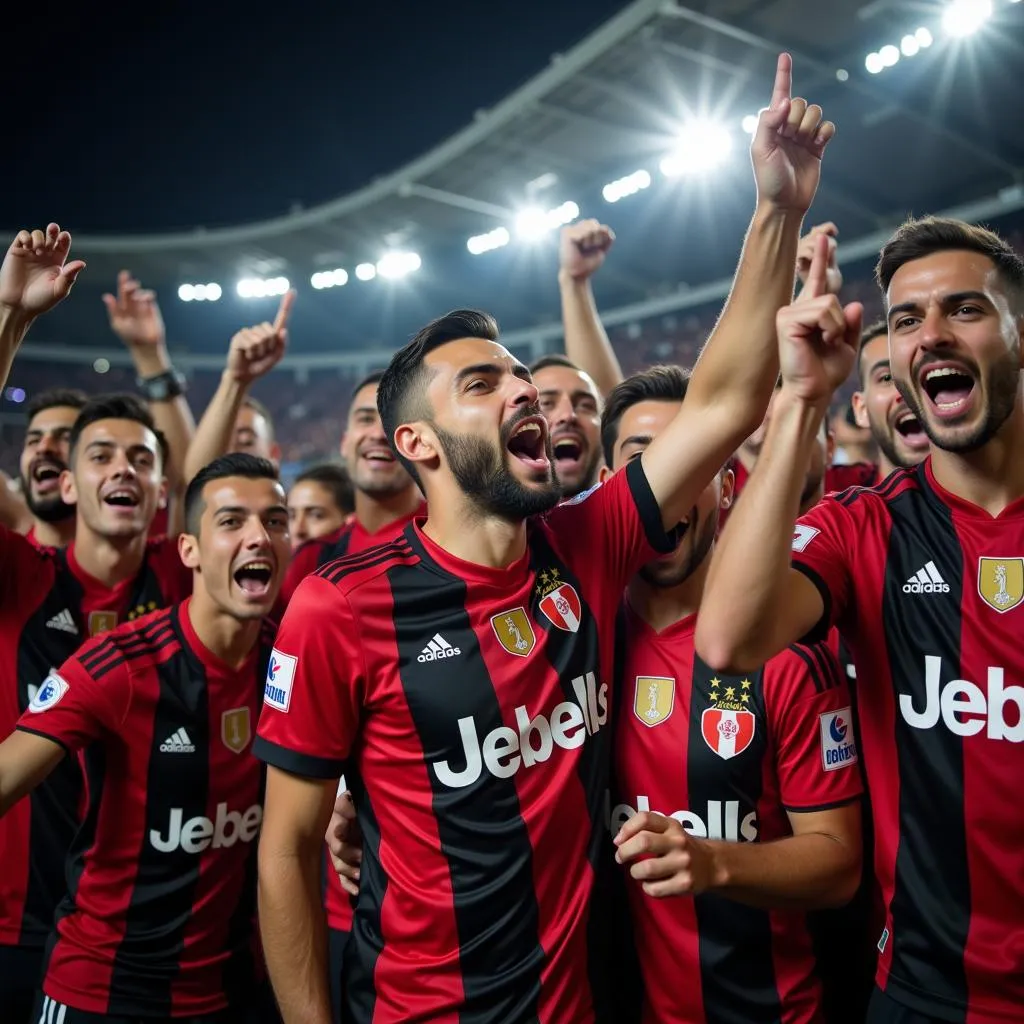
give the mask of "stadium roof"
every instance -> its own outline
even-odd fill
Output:
[[[795,92],[821,103],[838,128],[811,219],[837,221],[844,241],[863,240],[847,256],[870,256],[875,237],[909,214],[973,204],[968,211],[985,218],[1024,207],[1024,139],[1013,117],[1000,116],[1024,77],[1023,5],[997,0],[992,20],[968,40],[952,40],[941,28],[942,5],[875,0],[867,3],[812,0],[710,0],[701,13],[669,0],[637,0],[569,51],[553,55],[547,67],[492,109],[479,111],[472,123],[411,163],[331,202],[264,222],[160,235],[75,236],[75,252],[89,261],[89,279],[107,284],[124,264],[167,296],[183,282],[218,281],[231,298],[238,278],[283,276],[307,293],[312,272],[376,261],[388,250],[414,251],[423,257],[421,296],[409,305],[413,321],[467,301],[496,310],[508,328],[532,329],[553,318],[555,294],[550,286],[551,256],[516,244],[516,212],[529,205],[548,209],[573,200],[582,214],[610,221],[621,241],[601,276],[601,306],[657,309],[681,305],[680,287],[697,296],[730,275],[753,196],[740,121],[767,101],[776,55],[786,49],[795,57]],[[727,126],[737,140],[730,163],[710,178],[662,180],[659,161],[676,146],[680,130],[694,116]],[[335,332],[334,347],[382,337],[381,325],[365,326],[363,305],[350,293],[385,287],[384,282],[355,282],[341,292],[352,306],[343,313],[326,309],[327,293],[314,293],[320,329]],[[648,193],[610,204],[601,197],[604,184],[645,167],[656,181]],[[514,234],[511,247],[474,258],[467,255],[466,240],[503,226]],[[914,56],[900,56],[901,39],[925,27],[934,42]],[[865,55],[893,45],[897,62],[874,75],[865,70]],[[405,328],[405,319],[389,314],[388,329]],[[78,329],[77,340],[96,343],[98,337]],[[547,300],[537,303],[538,289],[547,287]]]

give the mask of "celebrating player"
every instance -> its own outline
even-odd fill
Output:
[[[261,819],[262,767],[249,750],[274,633],[263,618],[272,607],[289,555],[285,497],[272,464],[245,454],[219,458],[193,478],[186,499],[187,532],[179,538],[180,556],[195,580],[192,596],[176,606],[141,617],[91,641],[45,679],[14,732],[0,747],[0,813],[10,809],[71,754],[83,749],[89,801],[68,860],[69,887],[57,910],[56,931],[47,948],[44,978],[32,1020],[88,1024],[96,1020],[166,1020],[181,1016],[196,1024],[241,1022],[257,990],[253,951],[255,900],[255,842]]]
[[[627,579],[658,552],[674,548],[673,530],[726,459],[762,417],[778,371],[773,345],[775,311],[790,297],[801,220],[817,188],[822,152],[834,129],[817,108],[790,97],[791,62],[785,55],[752,146],[759,196],[731,298],[695,369],[686,403],[661,437],[623,472],[578,500],[560,505],[549,434],[529,372],[497,343],[496,324],[486,315],[460,310],[430,324],[396,355],[379,383],[378,404],[387,439],[428,496],[428,519],[408,527],[397,541],[327,565],[300,585],[285,616],[267,682],[257,753],[271,764],[260,854],[260,925],[271,975],[286,1021],[329,1021],[322,915],[318,897],[321,850],[337,779],[351,756],[352,784],[366,842],[360,898],[345,959],[345,1008],[348,1019],[473,1014],[492,1020],[591,1020],[603,1004],[587,968],[590,939],[604,936],[597,920],[588,929],[590,897],[606,840],[600,811],[607,779],[613,623]]]
[[[317,539],[337,531],[354,511],[354,489],[348,473],[344,467],[330,463],[311,466],[298,475],[288,493],[290,527],[293,549],[309,540]]]
[[[797,522],[794,485],[833,388],[851,370],[859,334],[858,311],[827,296],[779,312],[783,385],[760,463],[725,532],[710,574],[697,637],[698,650],[716,670],[750,668],[794,640],[838,624],[857,661],[864,757],[875,823],[876,868],[886,907],[871,1022],[938,1020],[1002,1021],[1015,1019],[1024,1003],[1024,945],[1014,940],[1024,919],[1024,883],[1019,868],[1024,835],[1017,790],[1024,767],[1024,709],[1019,640],[1024,613],[1024,401],[1020,391],[1021,339],[1024,328],[1024,263],[1000,237],[958,221],[927,219],[906,223],[883,248],[876,273],[888,308],[891,372],[901,396],[929,436],[932,454],[916,469],[897,471],[878,487],[832,496]]]

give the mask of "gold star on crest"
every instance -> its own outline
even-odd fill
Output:
[[[543,586],[548,584],[550,578],[547,571],[543,571],[537,576],[538,582]]]
[[[741,702],[745,703],[749,702],[749,695],[745,693],[743,693],[740,697]]]
[[[709,695],[710,700],[715,701],[719,700],[719,695],[717,691],[713,690]]]
[[[713,689],[718,687],[721,682],[717,677],[713,677],[710,681],[710,684]]]
[[[735,700],[735,687],[730,686],[725,688],[725,695],[727,700]]]
[[[741,686],[743,690],[747,690],[751,688],[751,683],[749,679],[745,679],[741,681]]]

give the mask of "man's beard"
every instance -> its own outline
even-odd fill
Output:
[[[694,532],[691,550],[686,558],[678,565],[663,563],[649,563],[639,570],[640,578],[656,589],[668,589],[681,585],[697,570],[707,557],[713,545],[717,532],[719,517],[717,508],[706,517],[702,524],[699,520],[696,505],[690,515],[690,527]]]
[[[453,474],[461,489],[481,513],[514,522],[549,511],[562,497],[555,472],[550,437],[546,442],[546,452],[551,468],[551,480],[548,485],[537,489],[528,488],[516,479],[507,465],[507,444],[515,429],[523,419],[536,413],[532,410],[524,410],[523,414],[514,417],[501,428],[497,449],[482,438],[451,433],[434,424],[434,428]]]
[[[931,443],[941,450],[958,454],[966,454],[977,450],[989,442],[999,431],[1012,413],[1016,404],[1020,380],[1019,353],[1008,354],[1005,359],[989,370],[982,393],[987,396],[987,407],[981,423],[968,435],[954,439],[943,438],[935,433],[922,407],[906,382],[895,380],[896,387],[909,409],[918,419]],[[981,376],[979,372],[975,377],[975,388],[980,388]]]
[[[584,472],[579,483],[575,485],[564,483],[559,487],[562,500],[567,500],[576,496],[593,487],[598,481],[598,469],[604,454],[599,446],[592,450]],[[557,459],[552,463],[557,474]]]
[[[24,474],[20,474],[20,479],[23,498],[29,510],[34,517],[44,522],[53,524],[63,522],[72,517],[76,514],[76,506],[63,501],[59,493],[43,498],[37,498],[33,495],[31,482],[25,478]]]
[[[895,439],[895,430],[888,428],[887,424],[877,425],[869,413],[868,418],[870,431],[873,439],[882,455],[892,466],[903,469],[913,468],[916,462],[900,454]],[[924,425],[925,421],[919,414],[914,412],[927,434],[927,429]]]

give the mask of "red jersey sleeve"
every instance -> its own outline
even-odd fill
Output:
[[[147,548],[147,559],[157,577],[166,605],[177,604],[189,597],[192,591],[192,571],[184,565],[179,554],[176,538],[160,537],[149,541]]]
[[[297,775],[327,779],[339,778],[358,729],[365,690],[366,674],[359,644],[360,627],[346,597],[336,586],[318,576],[307,577],[297,589],[281,623],[269,662],[263,704],[254,751],[261,760]]]
[[[664,530],[660,510],[644,471],[641,458],[633,460],[603,483],[557,506],[546,518],[563,554],[575,567],[590,565],[608,582],[623,586],[638,569],[656,556],[673,551],[678,541],[677,531]]]
[[[105,635],[89,641],[57,670],[49,673],[17,724],[16,728],[52,739],[72,754],[107,733],[118,732],[127,715],[132,695],[131,676],[116,646]]]
[[[34,602],[34,595],[45,595],[50,589],[54,580],[54,569],[51,553],[33,544],[30,539],[0,524],[0,608],[23,607]]]
[[[838,661],[826,643],[811,645],[795,645],[767,662],[765,676],[766,709],[776,751],[776,767],[781,803],[788,811],[805,812],[820,810],[850,802],[860,796],[863,791],[852,719],[850,695]]]
[[[289,604],[296,590],[305,577],[315,572],[319,564],[319,559],[326,544],[322,540],[314,539],[304,543],[294,552],[281,587],[279,599],[279,605],[282,609]]]
[[[849,509],[832,496],[825,498],[795,523],[792,544],[792,566],[809,578],[819,591],[824,607],[822,618],[805,639],[816,641],[823,639],[842,616],[851,597],[852,585],[847,541],[857,535],[857,528]]]

